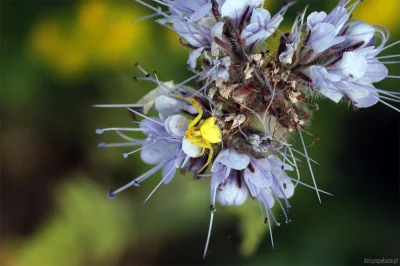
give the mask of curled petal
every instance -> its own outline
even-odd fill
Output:
[[[167,118],[165,122],[165,127],[167,132],[174,135],[179,137],[183,137],[185,134],[186,133],[188,124],[187,123],[183,124],[182,123],[187,120],[183,115],[172,115]]]
[[[164,180],[164,184],[168,184],[171,181],[175,174],[176,173],[175,160],[170,160],[164,167],[162,171],[162,175]]]
[[[342,79],[339,75],[331,74],[323,67],[319,66],[312,66],[305,69],[305,74],[311,78],[313,83],[313,87],[319,92],[325,96],[329,98],[335,102],[339,102],[342,97],[342,93],[336,89],[333,85],[334,82],[338,82]]]
[[[196,68],[196,62],[198,57],[200,56],[204,49],[204,47],[203,47],[196,49],[190,53],[189,58],[187,62],[192,69]]]
[[[307,23],[308,29],[314,29],[314,27],[318,24],[323,22],[323,21],[327,16],[328,15],[324,12],[312,12],[307,18]]]
[[[258,197],[265,205],[268,209],[273,207],[275,202],[275,200],[270,190],[268,189],[261,189],[258,195]]]
[[[344,41],[345,37],[341,36],[337,36],[336,29],[332,24],[326,23],[320,23],[315,26],[315,27],[312,31],[308,45],[312,50],[318,53],[322,52],[331,47]]]
[[[346,89],[345,91],[347,96],[354,102],[354,105],[360,108],[366,108],[376,104],[378,102],[379,98],[379,94],[376,92],[371,84],[365,85],[365,87],[360,84],[359,86],[355,85],[349,85]],[[370,86],[370,89],[366,88]]]
[[[234,21],[238,21],[244,13],[247,7],[253,7],[253,8],[263,3],[265,1],[261,0],[240,0],[242,1],[234,0],[226,0],[224,4],[222,5],[221,10],[221,16],[224,17],[228,17]]]
[[[381,81],[386,78],[389,73],[387,67],[383,64],[377,59],[375,58],[370,58],[372,59],[368,59],[368,65],[365,74],[362,79],[363,82],[372,83],[378,82]]]
[[[237,170],[242,170],[247,167],[250,161],[250,157],[245,154],[243,154],[239,152],[234,149],[223,149],[218,155],[215,159],[214,163],[211,170],[213,172],[215,172],[216,166],[217,164],[221,164],[224,165],[229,168]]]
[[[364,43],[363,47],[364,46],[368,45],[374,37],[375,33],[375,28],[372,26],[368,24],[361,21],[351,21],[346,24],[342,30],[343,35],[346,39],[346,45],[348,46],[356,44],[362,42]]]
[[[190,18],[190,21],[196,21],[204,17],[208,14],[212,7],[212,2],[208,3],[203,6],[202,6],[193,13]],[[189,2],[191,1],[186,1]]]
[[[162,120],[156,117],[149,117],[152,119],[145,119],[140,122],[139,125],[143,133],[147,135],[149,134],[154,135],[162,135],[166,134],[166,131],[164,127],[158,123],[154,122],[155,121],[162,123]]]
[[[365,74],[367,70],[367,62],[364,56],[354,52],[345,52],[343,55],[342,59],[335,65],[331,68],[336,68],[340,69],[343,75],[349,78],[354,79],[358,79],[362,78]]]
[[[150,164],[156,164],[169,158],[172,157],[176,148],[177,144],[173,143],[169,143],[165,141],[159,141],[152,143],[154,144],[149,145],[147,145],[151,143],[150,141],[146,143],[142,146],[147,146],[141,150],[141,158],[145,163]]]
[[[200,156],[201,152],[202,152],[202,148],[197,146],[190,141],[184,137],[182,143],[182,149],[185,153],[186,154],[190,157],[194,158]]]
[[[244,169],[244,179],[249,188],[252,195],[252,196],[256,197],[258,193],[259,189],[265,188],[269,187],[272,183],[272,178],[269,168],[270,170],[270,165],[267,159],[265,158],[261,158],[263,159],[252,159],[252,168],[250,169],[248,168]]]
[[[187,103],[184,102],[176,99],[172,97],[161,95],[156,99],[155,103],[155,107],[159,113],[161,117],[167,117],[176,113],[186,108],[187,104]]]

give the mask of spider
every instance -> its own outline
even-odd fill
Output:
[[[198,172],[200,172],[206,168],[210,163],[213,157],[214,150],[213,149],[212,144],[220,143],[222,140],[221,133],[220,129],[216,123],[216,119],[214,117],[210,117],[204,120],[202,119],[203,113],[203,109],[197,101],[192,98],[188,98],[177,96],[177,98],[185,100],[190,102],[194,108],[198,111],[198,115],[192,120],[187,120],[184,122],[190,122],[187,130],[185,134],[186,139],[188,140],[196,146],[202,148],[201,154],[197,157],[200,157],[204,154],[206,149],[209,149],[209,153],[207,161],[204,165]]]

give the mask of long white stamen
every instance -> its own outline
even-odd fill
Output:
[[[153,190],[145,200],[143,203],[144,204],[146,203],[155,192],[168,177],[174,169],[175,170],[177,169],[174,167],[172,167],[169,172],[165,175],[159,183]]]
[[[307,153],[305,154],[289,146],[288,145],[289,149],[290,149],[295,152],[301,155],[307,159],[308,160],[318,165],[319,165],[319,163],[310,157],[309,157]]]
[[[383,62],[379,62],[385,65],[395,64],[399,64],[400,62],[400,61],[387,61]]]
[[[116,190],[110,190],[109,192],[109,196],[112,198],[114,198],[116,194],[117,194],[132,186],[139,186],[139,183],[147,178],[152,175],[164,166],[166,161],[163,161],[151,169],[135,179],[123,186]]]
[[[300,136],[300,137],[304,150],[309,167],[312,179],[317,193],[318,198],[321,204],[321,199],[319,193],[319,191],[317,187],[315,179],[312,168],[311,164],[310,159],[308,156],[308,154],[306,146],[304,142],[303,137],[301,131],[302,131],[300,127],[298,131]]]
[[[143,106],[143,104],[95,104],[97,105],[92,105],[92,107],[101,108],[142,108]]]
[[[214,215],[214,211],[216,210],[211,210],[210,219],[209,228],[206,243],[203,255],[203,259],[204,258],[206,257],[209,244],[211,235],[213,221]],[[215,202],[217,190],[217,188],[215,188],[212,203],[211,208],[215,208]]]
[[[257,198],[258,200],[259,206],[262,214],[265,219],[266,217],[266,216],[263,208],[261,204],[261,202],[259,198]]]
[[[106,143],[102,142],[98,144],[98,148],[102,148],[117,147],[123,147],[136,146],[141,145],[145,142],[143,141],[136,141],[138,142],[133,142],[115,143]]]
[[[102,129],[96,129],[96,133],[98,134],[102,134],[107,131],[126,131],[139,132],[143,132],[143,129],[137,128],[104,128]]]
[[[400,54],[396,54],[396,55],[380,56],[375,58],[378,59],[382,59],[395,58],[400,57]]]
[[[278,222],[277,221],[274,215],[273,214],[271,209],[266,198],[261,193],[261,196],[263,200],[262,202],[264,203],[266,210],[268,220],[269,220],[269,216],[268,213],[270,213],[272,218],[274,221],[276,225],[276,226],[280,226],[281,224]]]
[[[275,192],[271,189],[271,191],[275,199],[275,201],[277,201],[281,208],[283,212],[286,219],[286,221],[284,222],[289,223],[290,221],[290,219],[289,219],[284,207],[280,201],[279,198]],[[290,204],[289,206],[286,207],[290,208]]]
[[[165,3],[161,1],[157,0],[153,0],[153,1],[168,7],[173,10],[178,14],[188,20],[190,18],[188,18],[181,12],[176,8],[175,7],[173,4],[174,3]]]
[[[384,101],[380,99],[373,97],[382,103],[386,105],[399,112],[400,112],[400,110],[392,105],[391,105],[388,103],[387,103]]]
[[[159,87],[163,90],[166,95],[171,96],[168,91],[167,92],[166,86],[163,85],[159,80],[156,72],[154,72],[154,75],[157,83]]]
[[[297,182],[294,186],[295,189],[299,183],[300,179],[300,174],[299,169],[298,169],[296,160],[294,160],[294,164],[296,171],[297,175],[298,179],[297,177]],[[292,157],[294,157],[294,156],[291,150],[289,149],[290,154],[291,152]]]
[[[200,73],[196,74],[190,77],[178,84],[177,85],[176,87],[179,88],[183,86],[187,83],[199,76],[200,76]]]
[[[266,213],[267,215],[268,224],[269,228],[271,241],[271,243],[274,250],[274,243],[272,230],[271,225],[271,221],[270,219],[268,209]]]
[[[400,99],[400,98],[400,92],[387,91],[379,89],[374,87],[368,86],[355,82],[352,83],[354,84],[361,87],[365,88],[371,91],[376,91],[380,93],[380,94],[384,94],[388,96],[392,97],[396,99]],[[397,96],[398,94],[399,96]]]
[[[132,21],[134,22],[134,23],[145,20],[151,18],[156,17],[160,15],[159,12],[145,16],[140,17]],[[160,9],[159,9],[160,11],[162,10]]]
[[[380,51],[386,50],[387,49],[400,43],[400,39],[399,41],[397,41],[381,49]]]
[[[380,98],[382,99],[389,100],[395,102],[400,102],[400,99],[394,99],[389,97],[383,96],[381,94]]]
[[[130,137],[129,137],[121,132],[117,130],[118,131],[113,131],[116,133],[122,138],[128,141],[136,141],[136,139],[134,139]]]
[[[123,157],[126,158],[130,155],[131,155],[148,147],[155,144],[155,142],[151,142],[151,143],[145,145],[140,148],[137,149],[128,153],[123,153]]]
[[[154,7],[140,0],[134,0],[138,3],[142,4],[142,5],[147,7],[152,10],[159,13],[161,15],[167,18],[169,17],[169,15]]]
[[[297,182],[302,185],[309,188],[314,189],[312,190],[318,191],[324,194],[331,195],[329,196],[334,196],[334,195],[330,193],[323,190],[318,189],[316,190],[315,187],[314,187],[303,182],[289,176],[288,176],[292,181]]]
[[[141,113],[134,110],[130,108],[128,108],[128,110],[138,115],[151,121],[160,125],[164,127],[165,125],[162,123],[153,119],[142,114]]]

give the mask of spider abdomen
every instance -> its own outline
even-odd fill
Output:
[[[217,143],[221,142],[221,132],[218,126],[214,117],[210,117],[205,120],[201,123],[199,127],[200,129],[201,135],[203,139],[204,140],[209,143]]]

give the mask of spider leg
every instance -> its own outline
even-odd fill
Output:
[[[204,148],[201,154],[204,154],[205,149],[209,149],[209,153],[208,158],[206,162],[203,166],[198,172],[198,173],[205,169],[210,163],[213,157],[213,148],[211,144],[209,143],[203,142],[202,142],[195,143],[196,146]]]
[[[206,148],[203,147],[201,153],[195,158],[198,158],[204,155]]]
[[[192,121],[192,119],[188,119],[184,121],[177,125],[176,128],[178,128],[187,123]]]
[[[198,115],[192,121],[188,126],[188,129],[195,127],[195,126],[201,119],[203,115],[203,110],[199,103],[195,100],[192,98],[188,98],[179,96],[175,96],[176,98],[185,100],[190,102],[194,108],[198,111]]]

